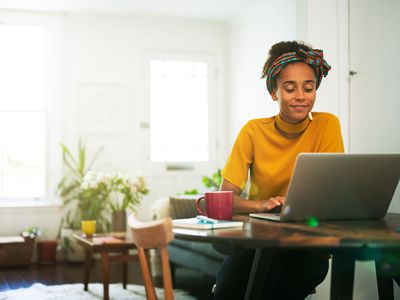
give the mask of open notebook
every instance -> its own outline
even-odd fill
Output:
[[[262,213],[251,213],[251,217],[280,221],[308,221],[316,219],[317,221],[334,220],[379,219],[385,216],[397,187],[400,176],[400,154],[360,154],[304,153],[298,155],[293,173],[290,181],[286,198],[280,214]]]
[[[208,222],[201,219],[194,217],[196,218],[175,219],[171,222],[173,222],[173,227],[181,228],[200,229],[217,229],[224,228],[239,227],[243,226],[243,222],[237,221],[227,221],[215,220],[215,222]]]

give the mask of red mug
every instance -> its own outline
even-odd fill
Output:
[[[211,191],[209,192],[205,192],[204,196],[201,197],[196,200],[195,205],[197,210],[200,214],[214,219],[221,220],[232,220],[233,210],[233,201],[234,195],[233,191]],[[200,201],[204,199],[205,203],[205,212],[201,209],[200,205]]]

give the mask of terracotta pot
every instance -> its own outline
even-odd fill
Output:
[[[41,264],[54,264],[56,263],[57,245],[57,241],[55,240],[48,240],[46,241],[38,241],[37,243],[38,257],[38,262]]]

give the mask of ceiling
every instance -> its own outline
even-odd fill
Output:
[[[121,14],[157,15],[179,17],[195,18],[217,20],[225,21],[234,18],[253,5],[258,2],[269,1],[267,0],[0,0],[0,9],[18,9],[40,11],[76,12],[112,13]]]

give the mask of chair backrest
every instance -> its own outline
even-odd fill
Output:
[[[171,275],[167,245],[172,241],[174,236],[172,230],[172,218],[167,218],[159,220],[144,222],[140,221],[132,214],[129,218],[128,223],[132,233],[133,240],[137,247],[139,259],[144,281],[146,291],[147,299],[152,300],[157,299],[152,278],[150,274],[148,262],[144,249],[159,249],[161,254],[163,281],[165,300],[172,300],[174,299]]]

